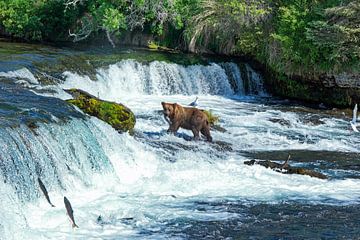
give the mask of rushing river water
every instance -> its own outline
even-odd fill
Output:
[[[360,237],[360,135],[349,130],[350,117],[334,111],[313,109],[284,100],[272,98],[266,91],[261,76],[247,64],[230,61],[208,60],[207,64],[182,64],[166,54],[166,62],[153,59],[142,61],[138,59],[156,53],[124,51],[111,55],[110,59],[101,59],[104,53],[27,45],[0,43],[0,211],[0,239],[356,239]],[[220,117],[220,124],[227,132],[212,131],[214,142],[190,141],[192,133],[181,129],[176,136],[166,134],[167,125],[160,112],[160,101],[175,102],[186,105],[192,101],[199,96],[199,107],[210,110]],[[71,98],[63,89],[79,88],[103,99],[123,103],[132,109],[137,119],[134,135],[119,134],[107,124],[93,117],[86,116],[62,100]],[[328,181],[301,175],[286,175],[258,166],[247,166],[243,162],[251,159],[284,161],[290,153],[292,157],[290,164],[318,171],[328,176]],[[63,202],[64,195],[71,201],[78,229],[72,229],[67,217]],[[39,176],[48,189],[54,209],[47,203],[36,182]]]

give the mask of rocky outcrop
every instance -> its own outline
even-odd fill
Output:
[[[336,74],[329,74],[317,76],[293,76],[289,77],[284,74],[277,74],[272,72],[265,74],[265,80],[267,87],[271,93],[282,97],[315,103],[322,103],[329,107],[340,107],[344,108],[351,107],[355,104],[360,102],[360,74],[351,73],[353,74],[346,73]]]
[[[67,102],[71,103],[79,108],[85,113],[98,118],[108,123],[115,129],[120,132],[132,132],[136,122],[135,116],[131,110],[122,104],[102,100],[84,91],[77,89],[70,89],[65,91],[72,95],[74,99],[67,100]]]
[[[285,162],[284,164],[281,164],[273,162],[268,160],[264,161],[260,161],[252,160],[250,161],[245,161],[244,164],[249,165],[255,165],[255,164],[263,166],[267,168],[270,168],[275,171],[285,174],[295,174],[306,175],[322,179],[326,179],[329,178],[325,175],[321,173],[311,170],[303,168],[300,168],[292,167]]]

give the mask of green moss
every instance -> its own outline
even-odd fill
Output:
[[[96,80],[96,69],[109,66],[110,64],[114,64],[124,60],[132,59],[143,64],[148,64],[154,61],[159,61],[169,63],[177,63],[185,66],[199,64],[207,66],[210,60],[204,57],[199,55],[179,53],[164,51],[163,52],[161,47],[159,50],[153,51],[146,49],[128,50],[118,49],[110,51],[106,50],[90,51],[82,51],[84,52],[76,51],[70,52],[66,50],[62,51],[58,56],[54,54],[54,58],[48,59],[40,59],[37,61],[32,62],[36,69],[51,76],[61,79],[64,77],[60,74],[66,71],[88,76],[91,80]],[[40,81],[44,84],[53,84],[54,82],[39,74]]]
[[[115,129],[122,132],[132,131],[135,125],[136,120],[134,115],[130,109],[125,106],[121,104],[101,100],[82,91],[75,89],[71,89],[66,91],[71,94],[75,98],[66,101],[76,106],[89,115],[94,116],[108,123]]]
[[[150,49],[157,50],[159,47],[159,45],[153,41],[150,41],[148,44],[148,48]]]
[[[138,49],[135,51],[127,52],[111,52],[103,54],[95,53],[97,54],[87,54],[86,58],[88,59],[89,63],[93,64],[96,67],[106,66],[123,60],[132,59],[142,63],[149,63],[153,61],[161,61],[169,63],[175,63],[180,64],[185,66],[198,64],[207,65],[209,61],[205,58],[199,55],[191,54],[186,54],[177,52],[173,52],[155,51]],[[157,49],[165,49],[167,48],[157,46],[156,50]]]
[[[218,116],[214,114],[213,114],[211,110],[201,110],[207,115],[209,123],[212,126],[216,125],[219,121],[219,116]]]

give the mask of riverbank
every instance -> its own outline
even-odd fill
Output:
[[[0,16],[0,34],[30,41],[48,41],[54,43],[65,41],[83,42],[89,45],[98,41],[109,46],[133,46],[142,47],[150,45],[154,49],[171,49],[199,54],[227,55],[227,57],[248,58],[260,65],[268,87],[274,95],[318,104],[322,103],[329,107],[351,107],[359,101],[360,54],[359,17],[360,12],[359,2],[355,0],[316,1],[307,1],[301,4],[296,1],[239,1],[235,0],[223,1],[161,1],[154,3],[148,1],[110,2],[101,0],[89,1],[73,1],[63,0],[38,3],[34,1],[20,0],[16,1],[10,0],[6,3],[0,3],[3,12]]]
[[[319,77],[309,78],[305,78],[301,76],[296,76],[290,77],[272,70],[267,66],[248,56],[231,55],[210,53],[204,54],[186,53],[186,51],[170,52],[162,50],[151,50],[152,54],[146,54],[149,49],[146,43],[134,44],[136,41],[129,36],[127,41],[124,45],[120,42],[116,42],[117,47],[113,49],[104,37],[100,37],[95,39],[88,39],[88,41],[83,43],[63,42],[52,42],[42,43],[34,42],[24,43],[18,39],[0,38],[0,44],[3,52],[16,50],[15,44],[19,44],[28,45],[28,48],[41,48],[44,44],[54,48],[59,47],[70,49],[76,49],[80,51],[85,51],[93,46],[97,46],[98,49],[102,49],[103,53],[97,52],[99,56],[93,57],[89,54],[86,59],[82,56],[69,58],[64,55],[64,59],[59,58],[60,63],[58,71],[64,63],[68,69],[81,69],[81,71],[87,71],[88,76],[96,76],[93,67],[98,67],[116,62],[119,58],[119,52],[122,52],[121,58],[125,59],[130,57],[141,62],[159,61],[172,62],[184,65],[199,64],[207,64],[210,62],[215,62],[232,61],[241,64],[246,62],[250,64],[256,71],[260,72],[264,79],[264,83],[269,93],[275,96],[300,101],[313,106],[320,105],[327,108],[352,108],[353,105],[360,102],[360,77],[355,74],[349,74],[345,73],[336,75],[323,75]],[[48,73],[47,68],[52,71],[57,68],[50,67],[49,62],[43,61],[38,66]],[[137,49],[136,53],[123,51],[123,49],[132,49]],[[91,66],[85,63],[87,58]],[[246,73],[242,72],[243,77],[246,77]],[[135,35],[137,39],[140,35]]]

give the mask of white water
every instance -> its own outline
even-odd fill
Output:
[[[1,129],[0,152],[5,161],[11,179],[20,181],[7,184],[0,180],[1,201],[0,208],[5,211],[0,221],[0,231],[6,239],[59,239],[168,238],[164,232],[146,236],[139,233],[151,231],[159,232],[166,222],[179,218],[187,218],[201,220],[218,220],[241,217],[234,213],[222,212],[196,211],[191,207],[195,201],[208,201],[227,200],[259,202],[299,201],[334,204],[349,204],[360,201],[360,180],[353,179],[337,180],[321,180],[305,176],[283,175],[259,166],[247,166],[242,163],[247,159],[238,152],[251,151],[303,149],[359,152],[359,138],[348,131],[346,121],[332,118],[323,118],[324,124],[317,126],[303,124],[300,113],[283,112],[261,104],[243,101],[254,97],[242,96],[245,92],[238,69],[233,67],[238,90],[233,91],[224,68],[219,65],[182,67],[178,65],[155,62],[148,66],[131,61],[124,61],[98,71],[98,81],[92,81],[88,77],[66,72],[67,79],[60,88],[79,88],[105,99],[124,103],[132,109],[137,117],[136,129],[140,136],[134,138],[126,134],[119,134],[108,125],[94,118],[87,120],[73,120],[63,125],[41,124],[35,133],[24,127],[17,129]],[[199,94],[199,107],[211,110],[221,118],[221,125],[227,129],[226,133],[212,132],[214,140],[226,142],[234,151],[219,151],[216,143],[186,141],[180,137],[163,134],[168,125],[158,113],[161,101],[177,102],[185,105],[193,100]],[[72,204],[76,221],[80,228],[72,231],[63,206],[63,196],[67,196]],[[38,174],[48,188],[51,199],[57,208],[51,208],[39,191],[35,181]],[[286,127],[268,120],[275,117],[288,120],[291,124]],[[258,75],[254,81],[259,88],[255,90],[263,93]],[[69,97],[59,89],[58,97]],[[191,132],[180,130],[181,134],[191,136]],[[15,195],[14,186],[21,190]],[[103,222],[96,222],[100,214]],[[14,164],[12,158],[20,162]],[[17,223],[11,224],[10,219]]]
[[[80,76],[76,73],[66,72],[63,74],[67,77],[67,81],[61,87],[66,88],[76,86],[81,80],[83,89],[90,92],[95,90],[95,93],[107,99],[112,100],[129,96],[131,99],[135,96],[150,95],[171,95],[175,94],[188,95],[232,95],[236,93],[245,94],[244,84],[238,66],[233,63],[227,63],[219,64],[213,63],[208,66],[196,65],[185,67],[177,64],[173,64],[155,61],[145,65],[132,60],[125,60],[105,68],[99,69],[97,75],[97,81],[93,81],[87,76]],[[252,94],[256,92],[265,96],[260,76],[253,71],[249,66],[246,66],[246,76],[254,79],[249,86],[248,93]],[[237,86],[235,90],[232,88],[231,83]],[[227,76],[231,72],[231,79]]]

